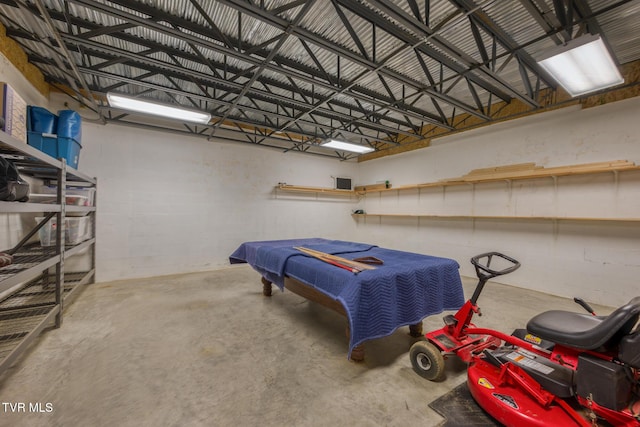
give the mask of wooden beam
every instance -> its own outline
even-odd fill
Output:
[[[530,106],[515,99],[508,103],[502,102],[493,104],[491,108],[493,121],[487,122],[483,121],[474,116],[467,114],[460,114],[454,124],[455,130],[451,131],[442,128],[436,129],[431,125],[423,127],[421,134],[429,136],[419,140],[403,143],[389,148],[358,156],[358,163],[423,148],[430,146],[431,138],[450,135],[514,119],[576,105],[581,105],[584,109],[635,97],[640,95],[640,60],[620,66],[620,70],[625,80],[625,84],[621,87],[611,89],[594,95],[573,99],[561,88],[555,90],[548,88],[541,90],[538,99],[541,108],[532,110]]]
[[[0,22],[0,53],[4,55],[37,90],[43,95],[48,98],[50,92],[50,88],[49,84],[45,82],[44,76],[40,70],[28,61],[27,55],[17,42],[6,36],[6,29]]]

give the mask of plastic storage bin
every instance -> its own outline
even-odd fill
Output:
[[[52,134],[44,134],[31,131],[27,133],[27,143],[45,153],[56,159],[64,158],[68,166],[77,169],[81,145],[75,140],[71,138],[59,137]]]
[[[40,240],[40,244],[44,247],[53,246],[56,244],[56,236],[57,222],[56,218],[52,218],[47,224],[38,230],[38,236]],[[35,217],[36,221],[38,224],[44,220],[44,217]]]
[[[57,138],[56,134],[42,133],[30,131],[27,134],[27,144],[35,148],[48,154],[52,152],[57,152]]]
[[[72,218],[65,218],[65,245],[76,245],[91,237],[91,217],[74,217]],[[56,242],[57,219],[54,217],[37,232],[40,240],[41,246],[55,246]],[[44,217],[36,217],[35,219],[37,223],[39,223],[44,220]]]
[[[75,169],[77,169],[81,147],[79,142],[71,138],[62,137],[58,136],[57,141],[57,151],[53,157],[58,159],[60,158],[64,158],[69,166]]]
[[[27,106],[27,130],[39,133],[53,134],[57,132],[58,122],[58,116],[42,107],[34,106]]]
[[[76,111],[70,110],[60,110],[58,114],[57,135],[60,137],[69,138],[81,143],[82,139],[82,132],[81,128],[82,120],[80,115]]]
[[[66,204],[85,206],[94,206],[95,188],[91,187],[84,188],[76,187],[67,187],[65,192],[67,197]],[[54,186],[50,187],[42,187],[42,193],[54,195],[57,195],[57,187]]]
[[[72,218],[65,218],[66,226],[65,243],[69,245],[75,245],[80,243],[90,238],[91,230],[91,217],[74,217]]]

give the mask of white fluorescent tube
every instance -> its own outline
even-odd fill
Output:
[[[112,93],[107,93],[107,99],[111,107],[166,117],[179,120],[204,124],[208,124],[211,118],[209,113],[182,108],[140,99]]]
[[[571,41],[548,52],[537,62],[544,69],[573,97],[585,94],[621,84],[624,80],[603,41],[599,35],[585,35]]]
[[[330,140],[320,145],[323,147],[327,147],[336,149],[341,150],[353,152],[361,154],[368,153],[374,151],[374,149],[370,147],[351,143],[335,140]]]

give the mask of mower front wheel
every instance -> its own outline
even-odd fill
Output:
[[[445,363],[444,358],[439,350],[431,343],[427,341],[419,341],[414,343],[410,349],[410,356],[413,369],[417,373],[424,378],[431,381],[439,381],[444,378],[445,370]]]

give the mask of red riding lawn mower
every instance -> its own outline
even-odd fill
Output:
[[[636,297],[607,316],[597,316],[587,303],[579,299],[573,299],[590,314],[556,310],[543,312],[530,319],[525,329],[518,329],[509,335],[493,330],[476,327],[471,321],[474,314],[482,315],[476,302],[488,280],[514,271],[521,266],[517,260],[497,252],[488,252],[471,258],[479,280],[473,295],[456,314],[444,316],[445,327],[425,334],[426,341],[418,341],[409,349],[413,370],[428,380],[438,381],[444,379],[445,367],[444,358],[455,355],[468,364],[468,387],[475,401],[495,419],[506,426],[640,426],[640,326],[638,322],[640,314],[640,297]],[[496,269],[491,267],[492,260],[496,264],[507,267]]]

